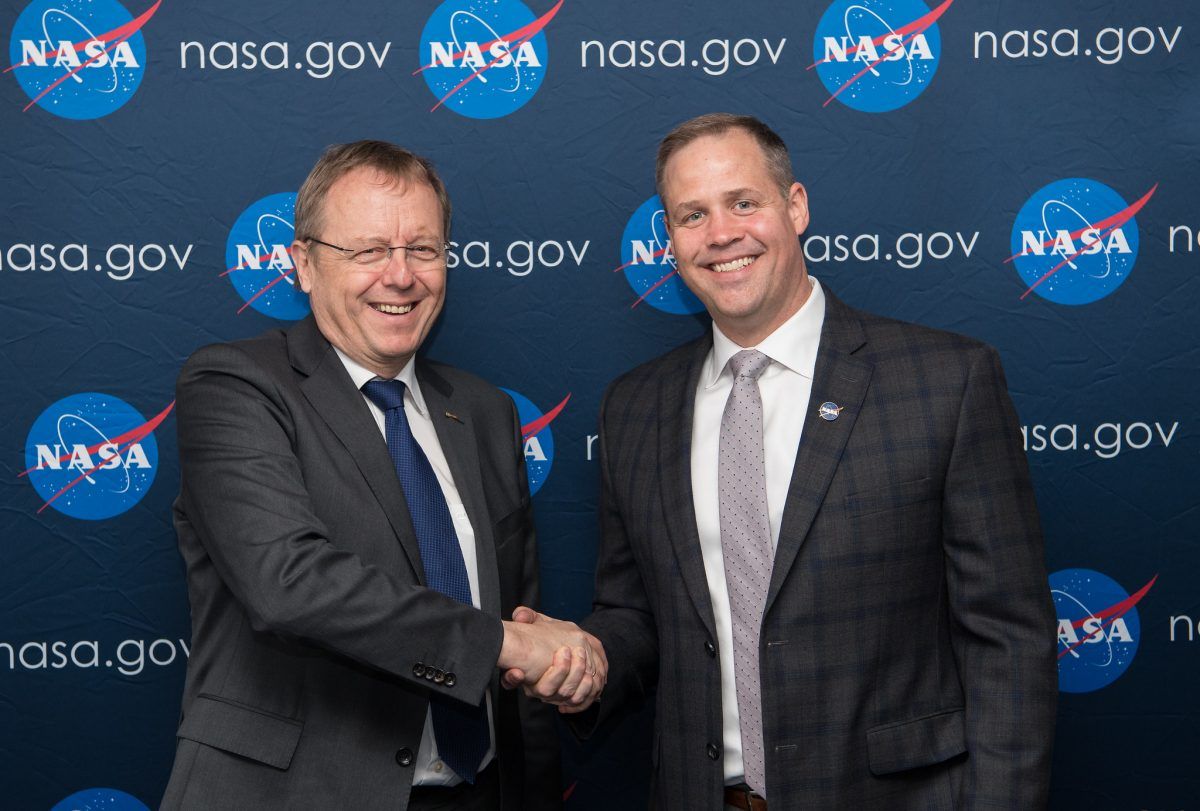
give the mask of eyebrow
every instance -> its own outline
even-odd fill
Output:
[[[357,236],[349,238],[354,241],[374,245],[386,245],[390,243],[390,240],[381,236],[375,235],[371,236]],[[424,240],[437,241],[437,238],[432,232],[420,231],[415,234],[411,239],[411,244]]]

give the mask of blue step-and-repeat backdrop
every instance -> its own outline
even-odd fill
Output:
[[[1200,501],[1197,497],[1200,264],[1200,6],[1173,0],[826,0],[734,3],[626,0],[470,0],[334,3],[273,0],[3,0],[0,23],[10,45],[0,81],[0,720],[0,808],[155,807],[167,780],[190,638],[184,574],[169,516],[178,481],[172,386],[181,363],[196,347],[286,326],[309,312],[288,258],[296,189],[325,145],[366,138],[393,140],[435,160],[455,201],[448,305],[426,353],[477,373],[514,394],[523,423],[549,419],[527,444],[548,613],[578,619],[589,609],[597,541],[595,423],[601,392],[612,377],[708,329],[701,307],[676,277],[652,180],[656,143],[675,123],[707,111],[747,112],[765,119],[787,140],[813,208],[804,248],[812,274],[854,306],[975,336],[998,347],[1006,366],[1046,528],[1048,568],[1059,619],[1061,692],[1052,806],[1061,809],[1193,809],[1200,800],[1200,708]],[[563,736],[569,809],[644,807],[650,708],[586,748]]]

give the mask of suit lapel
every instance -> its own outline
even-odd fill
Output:
[[[310,316],[287,333],[289,354],[294,367],[307,377],[299,385],[305,397],[350,454],[385,513],[397,536],[418,582],[426,585],[418,544],[402,489],[384,439],[372,417],[369,409],[345,368]]]
[[[475,428],[469,417],[471,410],[464,402],[456,406],[453,387],[430,366],[418,361],[416,372],[442,451],[446,458],[456,488],[466,510],[474,533],[481,607],[488,614],[499,617],[501,608],[498,568],[493,529],[485,501]],[[455,419],[446,415],[455,414]]]
[[[851,356],[866,343],[861,322],[852,311],[825,288],[826,308],[807,413],[803,415],[804,425],[783,515],[764,615],[765,617],[788,575],[828,489],[864,400],[873,369],[872,363]],[[836,420],[828,421],[819,416],[820,404],[830,402],[842,408]]]
[[[683,358],[677,366],[666,371],[660,379],[658,410],[660,421],[658,457],[661,474],[660,486],[666,525],[686,588],[711,638],[716,639],[715,624],[704,563],[696,524],[691,477],[691,448],[695,393],[703,362],[712,344],[710,335],[696,342],[691,353]]]

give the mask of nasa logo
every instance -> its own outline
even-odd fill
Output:
[[[447,0],[432,13],[422,32],[419,45],[422,65],[414,74],[420,74],[437,100],[430,112],[444,106],[464,116],[477,119],[499,118],[518,110],[531,100],[543,82],[548,60],[548,50],[543,30],[563,5],[562,0],[538,19],[524,4],[515,0]]]
[[[703,304],[686,286],[678,274],[667,231],[664,207],[658,195],[654,195],[639,206],[627,223],[622,236],[621,249],[622,264],[614,271],[624,271],[626,280],[637,296],[631,307],[635,307],[644,301],[660,311],[678,315],[698,313],[704,309]]]
[[[1031,196],[1016,215],[1011,235],[1011,249],[1015,252],[1004,263],[1013,262],[1027,287],[1020,299],[1034,292],[1052,302],[1070,305],[1088,304],[1105,297],[1122,285],[1133,269],[1138,254],[1139,236],[1135,216],[1156,192],[1157,183],[1133,205],[1128,205],[1114,190],[1094,180],[1083,178],[1069,178],[1048,184]]]
[[[141,30],[162,4],[160,0],[135,19],[117,0],[35,0],[16,18],[10,42],[10,67],[30,101],[24,108],[25,112],[36,105],[57,116],[77,120],[96,119],[112,113],[129,101],[139,87],[145,71],[146,51]]]
[[[250,205],[236,220],[227,239],[226,252],[226,270],[221,274],[227,276],[245,303],[238,310],[239,314],[250,307],[267,316],[282,320],[298,320],[307,316],[310,311],[308,298],[296,281],[291,249],[294,236],[294,212],[297,194],[288,192],[269,195]]]
[[[545,414],[530,400],[512,389],[502,388],[513,400],[516,405],[522,433],[530,494],[536,494],[549,475],[554,457],[554,440],[549,424],[559,416],[571,397],[570,393],[556,406]]]
[[[31,426],[25,445],[25,469],[19,476],[27,476],[44,502],[38,513],[51,506],[63,514],[79,519],[102,520],[124,513],[138,503],[151,488],[158,465],[157,447],[153,432],[173,410],[174,402],[149,421],[127,403],[110,395],[92,392],[68,396],[47,408]]]
[[[148,807],[138,799],[127,793],[118,790],[106,788],[93,788],[74,793],[53,806],[52,811],[149,811]]]
[[[822,106],[827,106],[836,98],[850,108],[869,113],[888,112],[904,106],[916,99],[930,84],[939,64],[941,52],[940,34],[936,22],[955,0],[946,0],[932,10],[919,0],[834,0],[817,25],[813,46],[814,62],[808,69],[815,68],[820,79],[831,95]]]
[[[1090,692],[1109,685],[1125,672],[1136,654],[1140,637],[1140,619],[1135,607],[1156,582],[1157,575],[1131,596],[1115,581],[1101,573],[1086,569],[1066,569],[1050,575],[1050,588],[1056,609],[1060,691],[1074,693]]]

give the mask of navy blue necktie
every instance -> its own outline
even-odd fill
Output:
[[[428,586],[467,605],[472,605],[469,581],[464,559],[445,498],[432,466],[412,434],[403,406],[405,384],[397,380],[371,380],[363,386],[363,393],[385,413],[385,430],[387,445],[407,502],[414,530],[417,537]],[[431,696],[431,710],[435,737],[440,757],[464,780],[473,784],[480,763],[490,744],[485,702],[476,707],[435,694]]]

